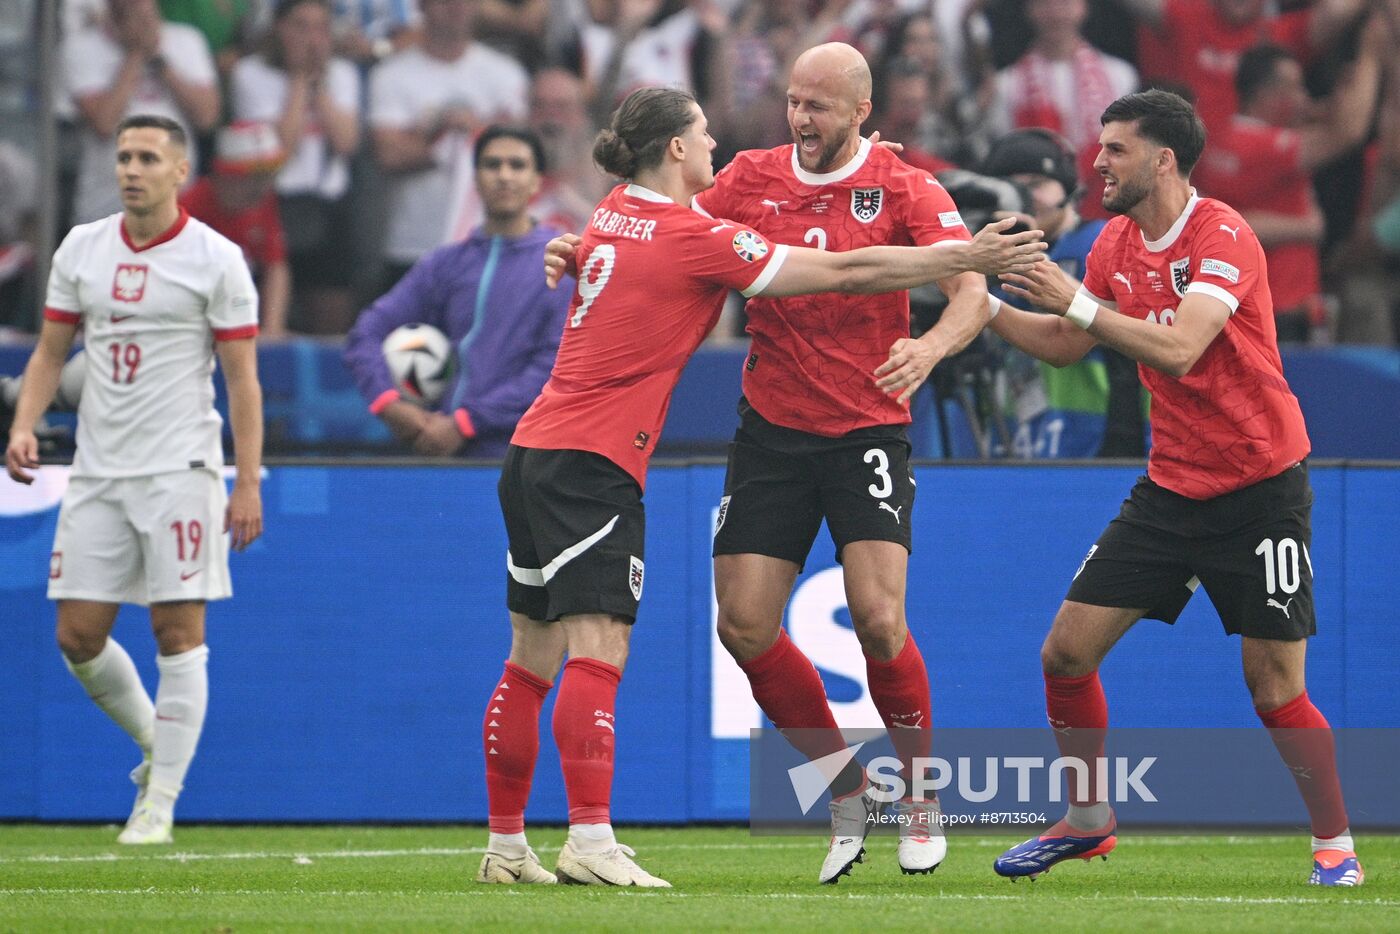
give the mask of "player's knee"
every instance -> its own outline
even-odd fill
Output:
[[[896,657],[903,646],[907,630],[907,624],[901,607],[897,603],[891,602],[851,608],[852,623],[865,656],[887,662]]]
[[[1254,677],[1246,678],[1253,705],[1258,711],[1271,711],[1283,707],[1301,695],[1306,688],[1300,676],[1295,677],[1291,672],[1273,671],[1265,673],[1254,673]]]
[[[1042,669],[1045,674],[1057,677],[1079,677],[1087,674],[1097,667],[1096,660],[1079,651],[1052,633],[1046,639],[1041,648],[1041,657]]]
[[[717,634],[721,643],[733,658],[742,663],[752,659],[763,653],[773,643],[775,635],[764,621],[738,613],[729,611],[722,607],[717,617]]]
[[[104,633],[89,633],[77,628],[60,624],[56,631],[56,640],[62,654],[73,664],[81,664],[90,660],[100,654],[105,645],[107,637]]]

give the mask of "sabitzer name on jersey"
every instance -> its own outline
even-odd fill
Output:
[[[590,225],[603,233],[640,240],[651,240],[657,222],[619,213],[600,206],[595,212]]]

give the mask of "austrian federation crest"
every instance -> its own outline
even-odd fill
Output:
[[[1171,282],[1174,291],[1178,297],[1183,298],[1187,287],[1191,282],[1190,263],[1190,257],[1185,257],[1181,259],[1172,261],[1170,265]]]
[[[862,223],[869,223],[875,219],[881,211],[883,206],[883,187],[874,188],[858,188],[852,189],[851,213]]]

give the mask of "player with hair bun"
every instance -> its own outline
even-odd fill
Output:
[[[745,225],[704,216],[689,207],[693,196],[715,184],[706,118],[690,94],[673,89],[645,88],[629,95],[597,138],[593,156],[602,169],[625,179],[594,210],[574,255],[578,279],[555,366],[541,394],[517,426],[498,487],[509,542],[507,595],[512,631],[511,654],[486,706],[483,729],[491,833],[478,881],[666,887],[667,883],[642,869],[612,835],[610,801],[616,734],[615,700],[645,579],[643,487],[679,372],[715,322],[730,288],[751,296],[905,288],[966,270],[1025,268],[1044,248],[1036,231],[1005,238],[993,224],[972,241],[945,248],[884,248],[838,253],[778,245]],[[554,874],[544,870],[525,841],[523,816],[537,755],[539,709],[567,652],[552,721],[569,803],[569,833]],[[551,277],[571,264],[554,260]]]

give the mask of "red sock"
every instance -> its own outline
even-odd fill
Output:
[[[825,688],[814,665],[791,640],[785,630],[780,630],[777,642],[762,654],[739,665],[750,681],[755,701],[779,730],[800,730],[795,746],[811,759],[845,749],[827,699]]]
[[[1344,833],[1349,825],[1336,766],[1333,734],[1325,717],[1312,703],[1306,691],[1277,709],[1266,711],[1256,709],[1256,713],[1267,728],[1282,758],[1291,771],[1309,812],[1312,835],[1323,840]]]
[[[927,670],[913,635],[909,631],[903,648],[893,660],[886,662],[866,657],[868,682],[872,700],[890,733],[891,740],[902,763],[906,781],[912,781],[912,760],[917,757],[929,757],[931,749],[930,687]]]
[[[490,832],[504,834],[524,832],[524,809],[529,796],[539,745],[539,716],[543,701],[552,684],[523,668],[507,661],[501,679],[495,688],[483,720],[483,747],[485,752],[489,823]]]
[[[762,654],[740,665],[750,682],[754,698],[766,715],[795,748],[810,760],[844,750],[846,746],[830,708],[823,683],[814,665],[790,639],[786,630],[780,630],[777,642]],[[840,798],[862,787],[864,774],[853,760],[832,787],[835,795]]]
[[[621,670],[594,658],[572,658],[565,664],[554,709],[553,732],[559,752],[569,806],[569,823],[574,824],[610,823],[610,796],[615,754],[614,711]]]
[[[1096,671],[1080,677],[1060,677],[1045,673],[1047,715],[1062,757],[1082,760],[1087,766],[1088,782],[1080,782],[1076,769],[1066,769],[1071,804],[1089,806],[1107,799],[1107,788],[1099,788],[1097,763],[1103,758],[1108,716],[1106,700],[1098,675]]]

